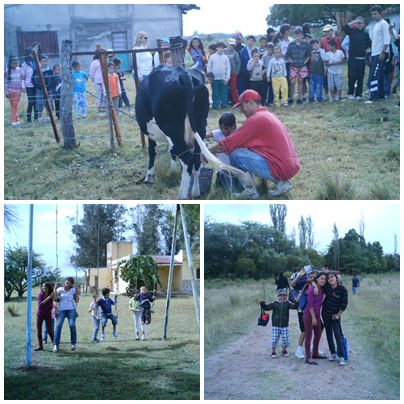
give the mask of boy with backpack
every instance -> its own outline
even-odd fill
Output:
[[[278,289],[277,294],[278,298],[274,302],[267,304],[261,298],[258,302],[263,310],[273,310],[272,317],[272,330],[271,347],[272,349],[271,358],[277,358],[276,349],[280,337],[282,334],[282,356],[287,357],[289,356],[287,349],[290,345],[289,332],[289,309],[297,309],[298,303],[288,302],[288,289]]]

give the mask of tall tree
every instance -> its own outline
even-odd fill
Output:
[[[270,204],[269,207],[272,222],[274,227],[283,234],[285,234],[286,223],[285,223],[287,212],[287,208],[286,204]]]
[[[339,234],[338,229],[336,223],[334,223],[332,231],[333,233],[333,240],[334,246],[333,244],[334,252],[334,261],[335,269],[337,270],[339,269],[340,261],[340,251]]]
[[[133,220],[132,227],[134,231],[135,240],[137,245],[137,251],[139,255],[153,255],[161,253],[160,242],[160,226],[163,215],[161,207],[156,204],[149,204],[147,205],[139,205],[132,209],[132,216]]]
[[[361,218],[359,222],[359,234],[363,237],[364,237],[365,229],[364,215],[362,213]]]
[[[307,246],[307,224],[305,219],[304,219],[302,215],[298,224],[299,234],[299,245],[301,249],[305,249]]]
[[[125,227],[123,223],[123,218],[127,211],[126,207],[122,205],[104,204],[83,205],[83,218],[80,224],[72,226],[72,232],[77,238],[77,249],[74,255],[71,256],[71,262],[79,268],[100,267],[106,266],[106,246],[108,242],[116,240],[122,235],[122,232]]]
[[[306,223],[307,239],[306,248],[314,249],[314,237],[313,222],[311,216],[309,215],[306,219]]]

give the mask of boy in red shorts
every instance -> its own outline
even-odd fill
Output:
[[[300,26],[294,29],[295,40],[289,44],[285,57],[290,63],[290,85],[291,87],[289,103],[293,103],[293,99],[295,91],[295,84],[297,79],[298,85],[298,95],[297,104],[302,104],[304,79],[309,77],[309,72],[307,66],[311,56],[311,52],[310,45],[303,41],[303,32]]]

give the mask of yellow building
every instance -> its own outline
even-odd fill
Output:
[[[86,290],[89,294],[93,288],[101,289],[107,287],[117,294],[125,293],[128,284],[119,277],[119,266],[122,261],[127,260],[133,256],[132,251],[132,242],[120,241],[121,242],[112,241],[107,244],[107,267],[99,268],[89,268],[86,272]],[[172,293],[192,293],[188,261],[180,251],[174,258],[174,267],[172,289]],[[163,287],[157,286],[157,290],[165,292],[167,288],[170,262],[170,256],[156,255],[151,255],[158,267],[158,274]],[[198,261],[194,260],[194,270],[197,276],[199,290],[199,254]]]

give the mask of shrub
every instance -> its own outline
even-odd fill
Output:
[[[7,308],[7,310],[12,317],[16,317],[20,315],[18,312],[18,308],[13,304],[14,305],[9,305]]]
[[[337,172],[333,174],[324,173],[320,180],[322,188],[317,195],[318,199],[327,200],[350,200],[355,199],[355,194],[351,180]]]

